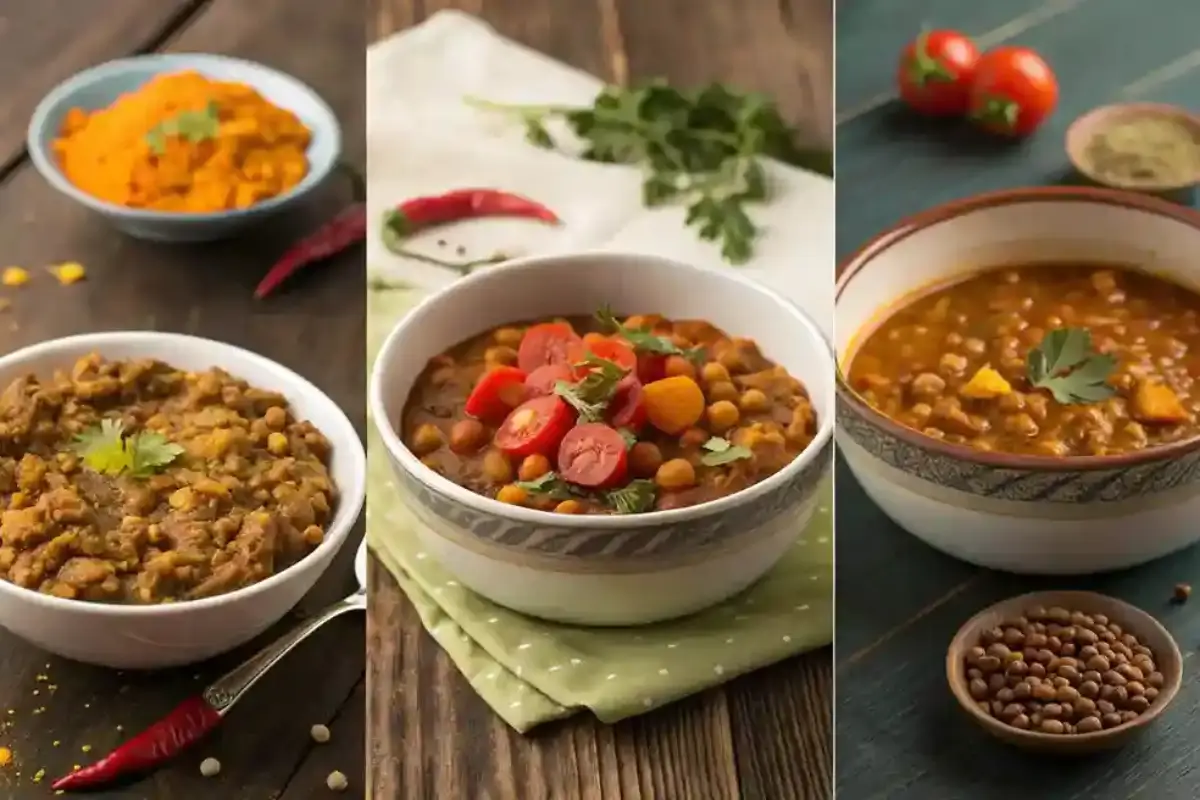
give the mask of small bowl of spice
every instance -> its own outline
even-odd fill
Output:
[[[1082,754],[1122,745],[1152,722],[1178,693],[1182,678],[1182,657],[1176,642],[1162,625],[1148,613],[1115,598],[1085,591],[1046,591],[1014,597],[983,610],[964,625],[952,641],[947,654],[947,675],[952,693],[971,718],[996,737],[1023,748],[1058,754]]]
[[[1149,194],[1190,205],[1196,184],[1200,184],[1200,116],[1178,106],[1149,103],[1128,103],[1102,106],[1077,119],[1067,130],[1066,147],[1070,160],[1078,172],[1092,182],[1106,187]]]

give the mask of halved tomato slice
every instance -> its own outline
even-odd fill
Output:
[[[651,383],[666,377],[665,367],[667,356],[662,354],[644,353],[637,354],[637,376],[642,384]]]
[[[583,341],[567,322],[550,322],[533,325],[526,330],[518,349],[518,366],[527,373],[531,373],[539,367],[548,364],[569,362],[569,350]]]
[[[628,375],[617,384],[616,390],[608,406],[609,420],[614,428],[626,428],[636,433],[640,431],[646,422],[647,418],[647,412],[643,401],[642,384],[634,375]]]
[[[547,364],[536,369],[525,378],[525,384],[527,396],[532,397],[553,394],[557,381],[564,381],[570,383],[575,381],[574,371],[566,362],[554,364]]]
[[[566,481],[579,486],[591,488],[605,488],[618,485],[623,482],[627,474],[627,444],[621,434],[612,427],[599,423],[589,423],[574,427],[563,438],[559,447],[557,463],[559,475]]]
[[[487,372],[482,376],[468,397],[464,407],[465,412],[474,418],[486,421],[498,421],[504,418],[511,410],[525,399],[524,385],[527,373],[516,367],[508,366],[498,366]]]
[[[638,362],[636,354],[632,347],[623,341],[611,338],[603,338],[581,343],[570,351],[572,366],[584,361],[589,354],[614,363],[628,373],[636,371]],[[586,367],[576,367],[576,378],[581,379],[591,370]]]
[[[551,456],[575,421],[575,416],[569,405],[557,395],[548,395],[527,400],[517,407],[507,416],[497,430],[492,442],[497,448],[512,456],[526,456],[536,453]]]

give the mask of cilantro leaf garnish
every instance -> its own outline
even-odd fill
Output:
[[[216,102],[210,101],[203,109],[183,111],[174,116],[159,123],[147,133],[146,140],[152,151],[157,155],[165,154],[167,139],[175,135],[193,144],[216,138],[220,125],[219,108]]]
[[[77,436],[73,448],[82,459],[85,465],[96,472],[114,477],[122,475],[137,478],[146,478],[162,470],[184,452],[184,448],[171,442],[159,433],[146,431],[126,437],[123,422],[112,419],[103,419],[101,423]]]
[[[635,350],[657,355],[680,355],[697,364],[702,364],[705,359],[705,353],[702,347],[683,349],[677,346],[667,337],[657,335],[648,329],[634,328],[621,324],[609,306],[603,306],[595,315],[596,319],[615,334],[629,343]]]
[[[636,479],[623,487],[606,492],[604,496],[605,502],[619,514],[628,514],[644,512],[653,508],[656,500],[656,487],[653,481],[644,479]]]
[[[589,371],[583,379],[575,383],[560,380],[555,383],[554,392],[569,404],[576,409],[582,422],[596,422],[602,420],[610,402],[616,392],[617,386],[627,373],[621,366],[610,360],[597,357],[589,351],[576,367],[590,367]]]
[[[749,449],[736,445],[721,437],[713,436],[701,446],[706,452],[701,458],[701,463],[707,466],[719,466],[739,460],[752,458],[753,454]]]
[[[1033,387],[1048,390],[1057,402],[1065,405],[1095,403],[1111,397],[1116,389],[1106,382],[1118,362],[1112,356],[1093,351],[1090,331],[1083,328],[1060,328],[1049,331],[1038,346],[1030,350],[1026,359],[1027,377]]]
[[[638,441],[638,437],[636,433],[628,428],[621,428],[617,430],[625,441],[627,449],[632,448]]]
[[[542,495],[557,500],[563,500],[582,496],[582,493],[558,476],[555,472],[551,471],[531,481],[518,481],[515,485],[532,494]]]

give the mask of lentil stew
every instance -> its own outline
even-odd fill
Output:
[[[933,291],[900,308],[864,337],[848,363],[847,381],[866,403],[895,421],[932,437],[982,450],[1055,457],[1096,456],[1127,453],[1200,436],[1200,395],[1193,383],[1200,372],[1200,294],[1137,269],[1075,264],[1045,264],[987,271]]]
[[[637,315],[620,321],[605,308],[593,318],[553,319],[507,325],[480,334],[433,358],[417,380],[403,412],[400,429],[407,446],[424,464],[465,488],[506,503],[571,514],[624,514],[693,506],[740,491],[780,471],[808,446],[817,432],[816,415],[804,385],[762,354],[753,340],[731,337],[707,322],[695,320],[670,321],[658,315]]]
[[[332,445],[311,423],[295,419],[284,396],[256,388],[217,368],[191,373],[156,360],[108,360],[92,354],[44,381],[32,375],[12,381],[0,396],[0,577],[22,587],[64,598],[126,604],[157,604],[218,595],[259,582],[307,556],[323,539],[338,494],[327,467]]]

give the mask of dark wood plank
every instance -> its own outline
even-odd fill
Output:
[[[204,0],[167,0],[153,4],[142,0],[115,0],[103,3],[78,3],[71,0],[41,0],[31,3],[6,3],[0,11],[0,75],[4,76],[5,85],[0,94],[0,174],[22,156],[28,120],[36,105],[53,86],[82,69],[104,61],[152,49],[167,35],[185,24],[204,4]]]
[[[1149,17],[1116,0],[1061,0],[1053,3],[963,4],[950,0],[864,1],[843,5],[838,21],[838,251],[842,258],[886,225],[940,201],[999,188],[1057,182],[1067,174],[1061,136],[1072,119],[1094,105],[1132,98],[1195,106],[1200,103],[1196,41],[1182,30],[1200,23],[1200,9],[1184,0],[1164,0]],[[1200,685],[1191,677],[1172,711],[1139,745],[1101,759],[1053,764],[1016,753],[985,738],[957,710],[945,686],[943,652],[958,626],[983,606],[1033,588],[1094,588],[1121,596],[1158,615],[1175,632],[1189,658],[1200,635],[1200,606],[1169,607],[1170,587],[1195,575],[1200,559],[1196,549],[1119,575],[1077,580],[1030,580],[982,571],[939,554],[903,532],[871,504],[842,462],[837,473],[837,795],[908,800],[1008,797],[1057,798],[1200,797],[1200,779],[1191,768],[1196,759],[1196,708],[1200,701]],[[893,58],[922,21],[931,21],[981,35],[987,45],[1007,40],[1037,48],[1057,70],[1062,88],[1060,109],[1046,127],[1030,141],[1006,148],[956,125],[940,126],[916,121],[887,98]],[[1122,59],[1099,59],[1091,48],[1098,36],[1123,30]]]
[[[0,188],[0,239],[6,242],[5,261],[35,270],[47,264],[76,259],[89,269],[87,282],[60,288],[44,274],[22,289],[6,292],[14,306],[0,327],[0,348],[7,349],[65,334],[102,329],[141,328],[187,332],[226,340],[287,364],[315,382],[345,408],[362,431],[365,424],[364,330],[365,284],[361,250],[335,260],[275,302],[255,304],[249,290],[272,259],[290,242],[346,201],[346,187],[332,184],[305,209],[234,242],[194,248],[149,245],[128,240],[50,189],[31,168],[23,164]],[[351,698],[363,675],[363,621],[346,617],[332,622],[294,653],[246,697],[214,738],[147,780],[99,796],[115,798],[277,797],[292,778],[292,797],[309,797],[302,784],[331,763],[355,779],[362,775],[362,736],[336,734],[343,728],[361,729],[361,698]],[[14,726],[2,738],[15,752],[21,771],[5,770],[14,797],[42,796],[32,777],[42,767],[51,776],[94,757],[157,717],[246,655],[238,652],[197,667],[152,674],[120,674],[52,659],[4,633],[0,639],[0,707],[13,709]],[[168,49],[230,53],[266,62],[308,81],[324,95],[343,120],[348,159],[363,164],[363,94],[364,4],[287,0],[214,0],[180,32],[162,31]],[[353,590],[351,564],[358,533],[301,607],[311,610]],[[313,748],[308,731],[313,723],[331,724],[337,737],[326,749]],[[209,754],[222,760],[222,775],[210,781],[199,776],[198,762]],[[159,14],[163,3],[142,0],[145,15]]]
[[[368,676],[369,780],[372,796],[421,800],[448,797],[531,800],[823,800],[832,794],[832,655],[828,649],[797,658],[649,714],[608,727],[583,714],[523,736],[515,733],[481,701],[434,640],[424,632],[416,612],[389,574],[373,560],[368,621]],[[609,81],[621,82],[663,75],[684,85],[716,78],[776,94],[785,111],[816,139],[828,142],[831,116],[831,3],[827,0],[792,0],[767,9],[765,3],[728,0],[698,4],[672,0],[641,3],[604,0],[371,0],[372,39],[411,26],[444,8],[456,8],[482,17],[504,34]]]

